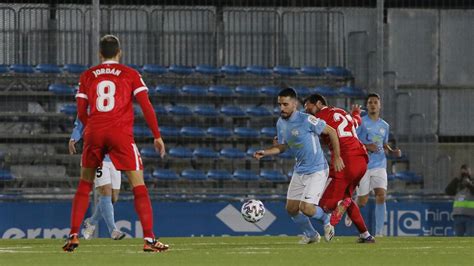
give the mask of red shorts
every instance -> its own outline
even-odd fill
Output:
[[[338,172],[334,171],[332,165],[329,174],[330,183],[327,186],[319,203],[320,206],[326,211],[331,211],[335,209],[339,201],[352,196],[353,192],[363,177],[367,169],[367,165],[368,161],[366,155],[357,155],[344,158],[343,159],[345,166],[344,170]]]
[[[83,137],[84,141],[84,146],[81,163],[83,168],[96,168],[100,166],[104,158],[104,155],[108,153],[116,169],[120,171],[143,170],[143,166],[140,154],[136,145],[132,134],[123,132],[119,129],[113,130],[114,129],[102,130],[86,130]]]

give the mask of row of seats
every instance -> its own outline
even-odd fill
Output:
[[[253,128],[245,127],[235,127],[234,129],[223,127],[210,127],[206,129],[198,127],[192,127],[186,126],[181,128],[172,126],[160,126],[160,132],[162,136],[167,137],[194,137],[192,138],[201,137],[228,138],[232,137],[247,138],[255,138],[264,137],[273,138],[276,134],[276,128],[272,127],[264,127],[258,130]],[[144,126],[134,126],[133,130],[136,137],[151,137],[152,134],[148,127]]]
[[[184,159],[199,158],[216,159],[220,158],[235,159],[242,159],[246,157],[253,157],[253,155],[256,151],[262,149],[260,148],[252,147],[244,151],[237,148],[224,148],[219,151],[216,151],[210,148],[204,147],[195,148],[194,150],[186,147],[173,147],[168,150],[167,155],[176,158]],[[145,147],[140,150],[141,156],[145,158],[160,158],[160,156],[153,147]],[[278,155],[279,158],[286,159],[293,159],[293,156],[289,152],[285,152]],[[271,157],[265,157],[261,160],[271,160]]]
[[[181,95],[200,96],[218,96],[222,97],[239,96],[249,96],[253,97],[264,96],[269,96],[276,97],[282,88],[280,87],[271,85],[258,88],[251,86],[237,86],[234,89],[224,85],[213,85],[209,87],[196,85],[186,85],[180,88],[172,85],[159,85],[155,88],[149,88],[149,94],[154,95],[152,94],[175,96]],[[345,86],[338,88],[334,88],[327,86],[320,86],[313,88],[298,86],[295,89],[299,96],[307,96],[314,93],[318,93],[328,97],[336,97],[340,96],[345,97],[365,97],[366,95],[365,91],[360,88],[352,86]],[[70,86],[62,84],[51,84],[48,89],[48,90],[57,95],[73,95],[77,92],[77,87]]]
[[[423,182],[423,176],[419,175],[414,172],[408,171],[400,171],[390,175],[389,174],[387,178],[390,183],[390,181],[399,180],[407,183],[418,184],[424,183]]]
[[[268,68],[263,66],[254,65],[245,67],[234,65],[225,65],[221,67],[216,67],[209,65],[185,66],[173,64],[168,67],[154,64],[147,64],[140,66],[133,64],[126,64],[138,71],[144,73],[159,75],[170,73],[181,75],[189,75],[195,73],[206,75],[214,75],[223,74],[235,76],[247,74],[246,73],[265,77],[274,74],[282,76],[293,76],[302,75],[312,77],[332,76],[344,78],[352,77],[352,73],[347,69],[341,66],[325,67],[306,66],[299,68],[278,65],[272,68]],[[9,73],[9,72],[26,74],[39,73],[58,74],[64,72],[75,74],[79,74],[88,68],[88,66],[77,64],[66,64],[62,66],[54,64],[39,64],[36,66],[25,64],[14,64],[10,65],[0,65],[0,73]]]
[[[287,182],[291,176],[291,172],[287,176],[280,171],[263,169],[258,173],[252,170],[236,170],[232,173],[226,170],[210,170],[206,172],[202,170],[189,169],[185,169],[179,174],[172,170],[168,169],[157,169],[152,172],[146,172],[144,175],[145,181],[152,181],[153,179],[165,181],[174,181],[182,179],[195,181],[218,180],[226,180],[249,181],[260,181],[258,180],[276,182]]]

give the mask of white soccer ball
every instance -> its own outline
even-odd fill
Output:
[[[264,205],[261,201],[253,199],[249,200],[242,205],[241,212],[243,218],[247,221],[251,223],[255,223],[262,219],[265,213],[265,209]]]

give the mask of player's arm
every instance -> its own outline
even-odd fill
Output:
[[[140,79],[142,86],[134,90],[134,94],[137,101],[141,108],[145,118],[146,122],[152,133],[154,137],[154,146],[156,150],[160,153],[160,157],[163,158],[166,152],[165,145],[161,136],[159,129],[158,123],[155,112],[152,105],[150,101],[147,93],[148,89]]]
[[[87,87],[86,80],[86,73],[88,72],[86,72],[80,76],[79,88],[78,92],[75,97],[76,98],[77,108],[78,116],[77,114],[78,119],[82,122],[84,129],[87,125],[88,119],[88,111],[87,113],[88,105],[88,97],[86,93],[86,85]]]
[[[328,125],[326,125],[323,130],[322,133],[328,135],[330,139],[331,145],[333,149],[333,159],[334,161],[332,162],[336,171],[340,171],[344,169],[345,166],[343,161],[341,157],[339,139],[337,133],[335,129]]]
[[[255,158],[258,160],[265,156],[270,156],[279,154],[285,152],[288,146],[287,144],[276,144],[271,147],[261,150],[256,151],[254,154],[254,158]]]
[[[69,152],[70,154],[74,154],[77,152],[75,146],[75,145],[82,137],[84,127],[80,120],[77,117],[74,123],[74,128],[72,133],[68,144]]]
[[[362,124],[362,120],[360,115],[361,111],[361,109],[360,105],[356,104],[352,105],[351,115],[353,119],[355,129],[356,128],[357,128]]]
[[[383,147],[386,153],[389,153],[397,157],[401,157],[401,150],[397,148],[395,149],[391,147],[388,143],[384,143]]]

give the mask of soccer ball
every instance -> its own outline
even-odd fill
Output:
[[[253,199],[249,200],[242,205],[241,212],[243,218],[247,221],[251,223],[255,223],[262,219],[265,213],[265,209],[264,205],[261,201]]]

